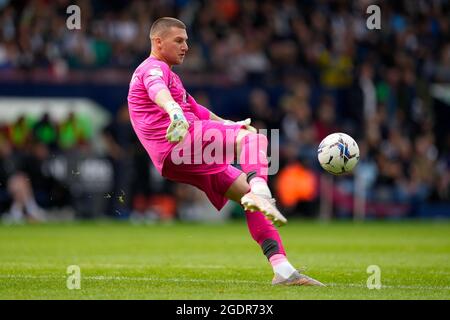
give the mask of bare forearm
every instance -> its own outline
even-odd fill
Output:
[[[163,109],[168,113],[170,112],[172,107],[174,103],[176,104],[168,89],[162,89],[156,94],[155,99],[155,103]]]

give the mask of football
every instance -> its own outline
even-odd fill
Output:
[[[350,136],[344,133],[333,133],[324,138],[321,142],[318,148],[318,160],[322,168],[328,172],[335,175],[339,175],[350,172],[352,171],[358,162],[360,157],[359,148],[355,140]]]

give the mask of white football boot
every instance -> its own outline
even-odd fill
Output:
[[[325,286],[324,284],[310,277],[300,273],[299,271],[294,271],[291,276],[290,275],[287,279],[276,273],[272,281],[272,285],[276,285],[297,286]]]
[[[245,210],[253,212],[257,211],[261,212],[271,221],[277,226],[282,226],[286,224],[287,220],[280,212],[275,205],[275,201],[273,198],[269,199],[263,197],[250,192],[246,194],[241,198],[241,203]]]

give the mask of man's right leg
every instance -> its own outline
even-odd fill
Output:
[[[286,255],[281,239],[277,230],[270,221],[266,218],[262,212],[256,211],[245,210],[248,227],[253,239],[260,245],[265,255],[269,259],[275,254],[279,254]],[[247,182],[245,173],[242,173],[233,183],[225,194],[225,197],[236,202],[236,203],[241,204],[241,199],[250,191],[250,187]]]
[[[301,274],[290,264],[286,257],[286,253],[280,235],[274,225],[269,221],[265,217],[260,211],[253,212],[246,209],[245,213],[249,231],[252,237],[260,246],[264,254],[267,258],[272,266],[275,275],[272,284],[276,285],[280,284],[289,285],[312,285],[319,286],[323,284],[311,278]],[[250,192],[250,187],[247,181],[246,176],[243,172],[233,183],[225,194],[227,198],[240,204],[242,197]]]
[[[199,164],[182,164],[176,165],[172,162],[170,157],[166,157],[165,164],[163,170],[164,176],[174,181],[191,184],[204,191],[214,206],[220,210],[229,198],[242,205],[242,198],[249,195],[249,199],[254,199],[257,207],[261,209],[255,212],[246,209],[246,215],[248,227],[251,234],[254,239],[261,247],[264,253],[270,262],[274,270],[275,276],[272,284],[287,284],[316,285],[312,279],[304,281],[307,277],[299,274],[295,269],[287,260],[285,252],[278,232],[271,222],[266,219],[265,215],[274,220],[284,218],[277,215],[278,210],[273,210],[269,200],[250,192],[250,185],[247,183],[246,174],[229,164],[209,164],[205,163]],[[227,146],[232,148],[236,146],[236,137],[232,134],[229,138],[226,134],[227,127],[222,124],[211,121],[206,121],[202,122],[202,129],[216,129],[224,133],[223,137],[225,141],[225,156],[227,151]],[[202,144],[201,153],[209,144]],[[243,131],[239,127],[235,127],[233,130]]]
[[[237,154],[237,160],[238,158],[243,171],[247,174],[247,181],[249,182],[252,192],[263,196],[267,198],[273,198],[267,184],[268,178],[268,165],[269,163],[267,158],[268,144],[267,138],[265,135],[251,132],[250,131],[241,129],[238,133],[235,141]]]
[[[242,129],[238,132],[234,142],[236,146],[237,156],[242,169],[247,176],[247,181],[250,187],[249,192],[245,196],[241,198],[241,203],[246,210],[253,211],[259,211],[263,213],[279,227],[287,223],[287,220],[277,208],[271,192],[267,184],[268,176],[268,163],[267,154],[268,142],[266,136],[262,134],[258,134]]]

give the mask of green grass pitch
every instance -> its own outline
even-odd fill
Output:
[[[361,223],[341,222],[325,223],[294,220],[280,230],[290,260],[297,268],[307,266],[306,273],[327,284],[327,288],[299,287],[271,287],[272,271],[260,249],[251,238],[244,221],[218,225],[188,224],[177,223],[170,225],[136,225],[108,222],[33,225],[6,226],[0,224],[0,299],[271,299],[450,299],[450,224],[444,221],[434,222],[371,222]],[[66,286],[68,265],[79,265],[81,272],[81,290],[69,290]],[[381,271],[381,289],[367,289],[368,276],[367,267],[371,265],[378,265]]]

